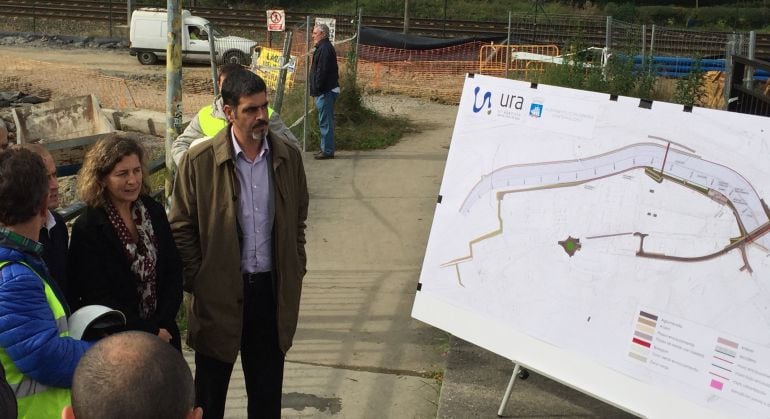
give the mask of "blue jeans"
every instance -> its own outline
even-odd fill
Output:
[[[315,103],[318,113],[320,133],[320,147],[322,152],[327,155],[332,155],[335,153],[334,130],[334,104],[338,93],[330,91],[323,94],[315,98]]]

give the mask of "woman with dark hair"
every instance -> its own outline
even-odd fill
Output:
[[[142,147],[135,140],[116,134],[96,143],[87,153],[77,183],[79,197],[87,204],[86,210],[76,221],[73,227],[68,258],[68,276],[70,283],[69,300],[74,309],[87,305],[99,304],[122,311],[126,318],[125,330],[138,330],[152,333],[181,350],[181,341],[175,318],[182,299],[182,267],[164,208],[148,195],[150,190],[146,168],[146,156]]]

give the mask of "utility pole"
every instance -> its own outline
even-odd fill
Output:
[[[167,78],[166,91],[166,120],[165,153],[166,170],[165,188],[166,198],[171,194],[171,181],[174,175],[175,169],[171,151],[171,145],[181,131],[182,119],[182,91],[181,84],[182,80],[181,31],[181,8],[180,0],[167,0],[167,20],[168,34],[166,74]]]
[[[284,95],[286,78],[287,78],[288,68],[291,58],[291,47],[293,39],[293,32],[290,30],[284,32],[284,42],[282,59],[279,61],[280,65],[278,79],[277,78],[275,101],[273,106],[275,111],[279,113],[281,112]]]
[[[133,5],[132,6],[133,1],[131,0],[127,0],[127,25],[130,29],[132,11]]]
[[[405,0],[404,13],[404,26],[403,33],[406,34],[408,33],[409,23],[409,0]]]
[[[447,0],[444,0],[444,12],[443,31],[443,37],[446,38],[446,34],[447,14]]]

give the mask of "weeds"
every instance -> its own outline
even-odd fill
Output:
[[[673,102],[688,106],[697,106],[702,104],[707,94],[705,87],[704,71],[702,70],[701,59],[699,58],[694,61],[691,72],[685,77],[677,79],[672,99]]]
[[[632,52],[620,52],[611,54],[604,65],[600,65],[601,59],[597,53],[590,54],[579,39],[570,43],[570,54],[564,54],[564,64],[549,64],[544,66],[542,72],[529,79],[551,85],[646,99],[667,101],[692,106],[702,106],[707,95],[705,80],[700,57],[694,61],[689,74],[676,80],[673,91],[660,86],[669,86],[674,81],[656,76],[657,69],[652,62],[652,57],[641,57],[641,62],[637,62]]]
[[[677,79],[673,92],[665,92],[659,86],[667,83],[655,75],[656,69],[649,56],[637,64],[632,53],[617,53],[610,55],[603,67],[598,53],[590,54],[579,40],[570,43],[571,54],[564,55],[564,64],[545,64],[542,72],[536,75],[532,81],[558,86],[647,99],[668,101],[693,106],[701,105],[707,94],[700,58],[696,60],[690,73],[685,77]]]
[[[356,77],[352,70],[352,57],[348,57],[347,64],[342,70],[340,79],[341,91],[335,104],[335,145],[338,150],[366,150],[386,148],[395,144],[407,132],[412,130],[411,124],[405,117],[383,116],[363,104],[362,90],[356,82]],[[282,118],[286,121],[292,121],[302,116],[303,112],[304,89],[293,88],[285,95],[282,113]],[[312,97],[308,125],[309,129],[306,150],[311,151],[320,149],[320,133]],[[301,126],[294,130],[296,137],[301,138]]]

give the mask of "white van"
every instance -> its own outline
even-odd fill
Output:
[[[209,62],[210,51],[209,40],[213,37],[215,45],[215,52],[218,62],[233,63],[249,66],[254,49],[258,45],[255,41],[235,36],[227,36],[215,27],[211,26],[212,34],[209,34],[206,26],[210,22],[206,19],[192,15],[188,10],[182,10],[182,60],[192,62]],[[165,9],[151,8],[141,8],[133,12],[131,21],[129,50],[131,56],[137,56],[139,63],[146,65],[155,64],[159,58],[165,58],[167,47],[167,13]]]

